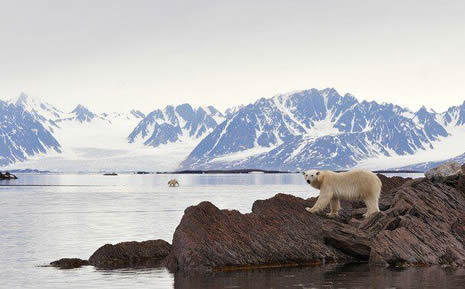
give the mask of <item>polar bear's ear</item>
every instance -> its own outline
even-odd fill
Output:
[[[317,177],[320,173],[318,170],[316,173]]]

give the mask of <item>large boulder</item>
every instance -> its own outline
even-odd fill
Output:
[[[425,173],[426,178],[431,181],[436,182],[442,182],[449,177],[458,175],[462,175],[463,173],[461,165],[457,162],[449,162],[451,163],[446,163],[439,166],[431,169],[426,172]]]
[[[142,267],[151,267],[158,266],[163,259],[167,256],[171,248],[170,244],[163,240],[148,240],[150,241],[136,242],[137,241],[119,243],[115,245],[107,244],[101,247],[96,251],[93,254],[89,259],[89,263],[94,266],[102,268]]]
[[[272,198],[262,201],[256,201],[253,206],[252,213],[244,214],[234,210],[220,210],[209,202],[203,202],[198,205],[187,208],[181,222],[174,233],[172,249],[164,264],[171,270],[194,271],[229,270],[229,269],[303,265],[308,264],[322,264],[328,262],[348,262],[356,259],[324,243],[323,229],[327,220],[316,215],[309,214],[304,208],[313,205],[316,199],[306,200],[289,195],[279,194]]]
[[[289,195],[279,194],[272,198],[254,202],[252,213],[242,214],[238,211],[222,210],[207,202],[187,208],[173,238],[173,248],[164,263],[171,271],[221,271],[235,269],[280,266],[290,266],[336,262],[367,261],[371,263],[396,266],[427,264],[442,264],[461,265],[465,264],[465,193],[457,185],[464,182],[464,176],[457,175],[454,182],[434,183],[425,178],[413,180],[409,179],[380,177],[384,186],[380,201],[382,212],[374,215],[367,219],[362,219],[361,215],[366,209],[358,202],[343,202],[340,217],[332,219],[322,215],[309,214],[304,208],[313,205],[317,198],[311,198],[306,200]]]

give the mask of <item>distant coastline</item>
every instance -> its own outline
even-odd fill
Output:
[[[300,173],[300,171],[285,171],[275,170],[253,169],[232,169],[230,170],[226,169],[224,170],[218,169],[214,170],[192,170],[170,171],[134,171],[111,171],[112,173],[125,174],[136,174],[140,175],[153,174],[255,174],[253,173],[262,174],[285,174]],[[51,171],[46,170],[30,169],[13,169],[11,170],[7,170],[11,173],[20,174],[66,174],[67,172]],[[384,174],[401,173],[424,173],[424,171],[414,170],[374,170],[371,172]],[[103,174],[108,173],[107,171],[89,172],[85,172],[79,171],[81,172],[68,172],[73,174]],[[336,170],[336,172],[343,172],[348,170]]]

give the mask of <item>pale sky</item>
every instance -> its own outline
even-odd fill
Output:
[[[70,111],[78,102],[98,111],[122,111],[137,107],[146,112],[165,105],[188,102],[197,105],[211,104],[220,108],[252,102],[259,98],[301,89],[334,87],[342,94],[349,92],[362,99],[390,102],[416,109],[423,105],[440,111],[452,105],[461,104],[465,99],[465,1],[375,1],[287,0],[245,1],[193,0],[139,1],[134,0],[86,1],[0,0],[0,98],[5,99],[19,95],[21,91]]]

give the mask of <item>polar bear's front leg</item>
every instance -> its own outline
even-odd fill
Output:
[[[331,192],[324,190],[320,190],[320,194],[317,201],[312,208],[308,208],[307,206],[306,210],[311,213],[317,213],[324,210],[328,205],[329,204],[333,194]]]

